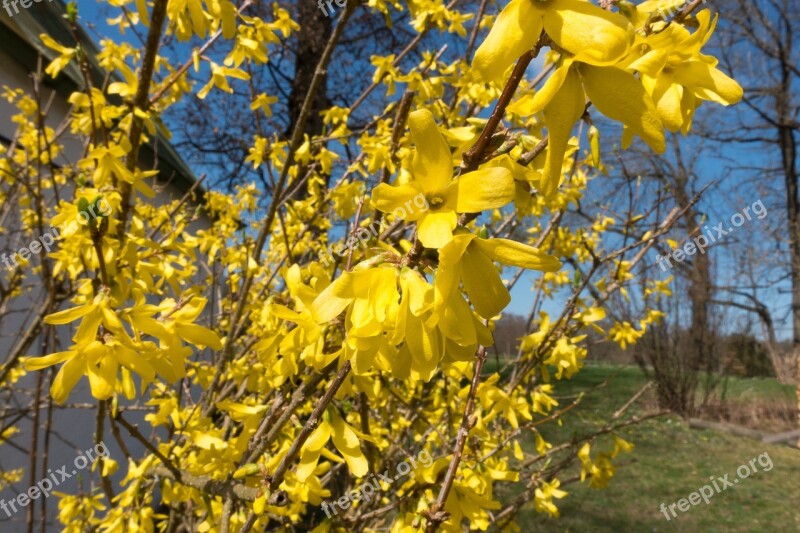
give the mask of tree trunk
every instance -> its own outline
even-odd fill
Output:
[[[690,410],[694,408],[694,398],[699,372],[704,369],[709,375],[718,369],[714,368],[711,337],[709,325],[709,306],[712,299],[712,285],[710,273],[710,261],[708,255],[698,252],[692,258],[690,265],[688,294],[691,306],[691,317],[690,334],[695,350],[694,356],[689,358],[690,371],[693,375],[692,389],[687,393],[693,396],[688,398]],[[676,141],[677,167],[678,171],[673,177],[675,199],[680,207],[690,206],[692,198],[689,189],[689,172],[683,164],[682,157]],[[700,231],[702,226],[697,211],[692,207],[686,211],[684,218],[688,236],[695,236],[695,231]],[[710,391],[706,386],[705,399]]]
[[[791,266],[792,316],[793,333],[792,346],[792,356],[795,362],[795,370],[797,405],[797,421],[800,428],[800,237],[800,203],[798,199],[798,180],[796,164],[796,141],[794,137],[793,128],[787,125],[792,119],[792,115],[785,97],[789,94],[790,87],[786,86],[786,91],[777,98],[778,113],[781,120],[778,132],[781,149],[782,165],[787,195],[787,217]],[[788,72],[784,79],[788,86]]]
[[[332,31],[332,18],[323,15],[315,2],[303,1],[297,4],[299,30],[296,35],[296,43],[295,72],[288,104],[290,117],[290,122],[287,132],[287,137],[291,135],[297,121],[320,58]],[[327,108],[329,104],[327,85],[327,75],[323,75],[323,89],[317,92],[312,103],[312,107],[304,125],[304,133],[310,136],[322,133],[323,123],[320,112]]]

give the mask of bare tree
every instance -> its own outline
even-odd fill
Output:
[[[635,349],[634,358],[646,375],[654,380],[660,405],[686,416],[694,414],[698,387],[704,375],[704,398],[707,399],[714,385],[713,377],[718,368],[718,357],[710,315],[714,290],[711,273],[712,265],[711,257],[705,253],[697,253],[680,262],[665,258],[672,251],[663,242],[654,247],[664,259],[654,257],[652,267],[662,277],[672,276],[677,279],[673,286],[677,303],[660,305],[660,311],[667,317],[666,322],[652,328]],[[674,207],[681,212],[681,219],[674,227],[671,237],[681,245],[702,233],[702,229],[709,217],[699,203],[709,184],[702,179],[699,168],[703,151],[695,145],[691,151],[677,134],[669,136],[669,151],[662,155],[636,151],[620,154],[620,179],[629,187],[634,183],[642,183],[638,194],[654,198],[663,211]],[[629,307],[632,302],[620,301],[621,308]],[[687,313],[682,301],[689,301]]]
[[[708,137],[718,141],[757,149],[761,160],[774,160],[777,164],[760,168],[761,179],[775,178],[783,181],[788,252],[786,268],[790,282],[792,338],[792,355],[794,359],[797,385],[797,416],[800,425],[800,194],[798,190],[797,150],[800,106],[797,85],[800,75],[797,35],[800,28],[800,5],[794,0],[736,0],[719,4],[724,22],[723,41],[720,47],[720,54],[733,76],[742,83],[745,90],[743,103],[748,112],[739,114],[735,123],[725,122],[713,124],[706,133]],[[768,331],[772,323],[759,301],[748,295],[750,309],[760,316]]]

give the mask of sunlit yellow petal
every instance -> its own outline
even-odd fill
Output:
[[[555,272],[561,268],[561,262],[555,257],[530,246],[511,240],[498,238],[496,239],[476,239],[473,243],[479,250],[496,261],[507,265],[547,272]]]
[[[470,247],[463,256],[462,277],[464,287],[476,311],[485,318],[492,318],[508,305],[511,298],[500,277],[495,266],[489,258],[478,250]]]
[[[82,344],[89,343],[97,337],[97,333],[103,319],[103,314],[100,308],[95,305],[91,312],[86,315],[81,322],[73,339],[76,344]]]
[[[657,80],[651,94],[658,111],[659,116],[666,128],[673,132],[679,131],[683,124],[683,113],[681,108],[681,104],[683,93],[683,87],[674,82],[671,76],[665,75],[661,75]]]
[[[542,30],[542,15],[531,0],[512,0],[499,15],[490,32],[475,54],[473,61],[473,66],[485,81],[492,81],[502,75],[506,69],[520,57],[523,53],[532,48],[538,40]]]
[[[51,387],[51,395],[56,403],[62,403],[68,398],[69,394],[83,374],[84,362],[81,358],[74,358],[67,361],[61,368],[55,378]]]
[[[440,248],[452,240],[452,231],[457,227],[457,216],[455,212],[450,211],[439,213],[427,213],[423,219],[419,222],[418,230],[419,238],[423,245],[428,248]]]
[[[635,70],[643,74],[655,77],[659,74],[664,66],[669,55],[669,49],[656,49],[648,52],[632,62],[627,67],[628,69]]]
[[[550,76],[542,87],[532,96],[521,99],[508,107],[509,111],[516,113],[522,116],[530,116],[543,110],[550,102],[563,85],[573,61],[567,58]]]
[[[596,67],[582,63],[579,68],[584,81],[585,90],[591,101],[601,113],[614,120],[621,122],[627,126],[656,152],[664,153],[666,146],[663,127],[651,98],[645,91],[641,83],[631,74],[615,67]]]
[[[430,330],[426,328],[421,320],[416,318],[409,319],[406,340],[412,356],[412,364],[411,369],[418,374],[420,379],[427,382],[434,374],[441,356],[442,348],[442,343],[437,330],[434,328]]]
[[[77,352],[73,351],[66,351],[62,352],[54,353],[46,356],[28,359],[24,363],[24,368],[29,371],[37,371],[63,362],[75,356]]]
[[[145,379],[150,380],[154,379],[155,375],[155,371],[149,362],[134,352],[121,346],[116,346],[115,355],[120,362],[120,363],[134,371]]]
[[[369,286],[369,301],[372,307],[372,316],[379,322],[384,322],[391,306],[399,304],[399,296],[397,290],[397,270],[390,268],[379,268],[373,270]]]
[[[215,350],[222,350],[222,343],[218,335],[210,329],[194,324],[180,324],[175,327],[177,334],[188,342],[195,345],[208,347]]]
[[[694,89],[698,96],[713,101],[722,105],[737,104],[742,98],[744,92],[738,83],[714,67],[702,61],[691,61],[680,64],[674,69],[673,74],[676,80],[685,86]]]
[[[477,341],[477,334],[473,318],[474,316],[467,303],[457,291],[452,297],[445,308],[444,316],[439,321],[438,326],[446,338],[462,346],[474,346]]]
[[[369,467],[368,463],[360,447],[359,440],[356,434],[353,430],[338,414],[333,414],[331,423],[333,430],[331,436],[333,442],[338,451],[341,453],[347,463],[351,473],[357,477],[362,477],[367,474]]]
[[[409,311],[416,316],[420,315],[425,311],[429,309],[433,303],[433,287],[424,279],[420,273],[415,270],[408,268],[404,268],[400,276],[401,285],[403,289],[403,297],[408,299]]]
[[[318,451],[327,444],[331,434],[332,429],[330,425],[327,421],[322,421],[314,432],[310,435],[303,448],[314,451]]]
[[[546,197],[553,195],[557,190],[561,180],[564,157],[572,130],[576,122],[583,114],[585,110],[585,100],[580,81],[575,71],[570,71],[561,88],[544,110],[545,122],[547,126],[549,139],[545,167],[540,186],[540,192]]]
[[[550,0],[544,19],[544,29],[548,36],[557,44],[574,55],[578,55],[581,61],[599,65],[613,64],[625,54],[632,41],[633,34],[626,18],[621,15],[610,12],[584,0]]]
[[[304,482],[312,475],[318,464],[320,455],[320,450],[316,450],[304,449],[301,454],[299,463],[298,464],[295,473],[299,481]]]
[[[467,247],[476,237],[471,234],[458,234],[450,242],[439,251],[440,267],[436,273],[434,282],[435,294],[435,304],[438,309],[451,305],[454,291],[456,290],[461,276],[461,259]],[[435,313],[428,324],[433,325],[441,318],[439,313]]]
[[[328,322],[340,314],[351,303],[355,296],[353,289],[353,285],[357,275],[345,271],[339,278],[325,288],[314,301],[310,309],[314,318],[317,323],[324,323]]]
[[[408,120],[412,140],[415,146],[415,152],[412,164],[412,170],[415,180],[421,189],[427,194],[431,194],[443,191],[452,180],[453,172],[453,159],[448,145],[439,130],[432,114],[429,110],[423,108],[410,113]]]
[[[681,130],[682,134],[687,135],[692,125],[694,115],[698,104],[697,102],[697,98],[694,93],[688,90],[684,90],[681,102],[681,109],[683,117],[683,126]]]
[[[476,213],[489,209],[501,208],[514,200],[515,188],[513,176],[508,169],[500,167],[486,167],[460,176],[453,186],[457,189],[456,196],[456,211],[466,213]]]
[[[57,325],[61,325],[69,323],[82,317],[91,312],[96,308],[95,303],[81,306],[54,313],[45,317],[44,321],[49,324]]]
[[[403,184],[395,186],[391,186],[387,184],[380,184],[372,191],[372,198],[373,206],[380,211],[386,213],[392,213],[399,218],[410,221],[416,221],[424,215],[424,210],[416,209],[414,204],[414,200],[418,195],[423,194],[421,190],[411,184]]]
[[[118,363],[114,357],[105,356],[101,358],[97,365],[90,364],[86,366],[88,376],[92,394],[96,399],[108,399],[113,395],[117,379]]]

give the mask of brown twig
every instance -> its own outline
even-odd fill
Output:
[[[98,445],[104,441],[104,424],[107,404],[106,400],[100,400],[97,406],[96,423],[94,439],[95,445]],[[102,488],[110,505],[113,501],[115,496],[108,476],[104,476],[101,471],[100,475]]]
[[[674,21],[680,23],[681,23],[689,16],[702,4],[707,2],[707,0],[692,0],[689,4],[685,5],[678,13],[675,17]]]
[[[538,43],[534,49],[525,53],[519,58],[507,83],[477,141],[463,156],[462,172],[469,172],[477,169],[488,145],[494,133],[501,121],[509,104],[521,82],[527,69],[531,62],[538,54],[542,43]]]
[[[351,365],[350,361],[346,361],[342,366],[334,379],[331,383],[323,396],[317,404],[311,415],[272,475],[271,474],[270,488],[274,490],[278,489],[289,466],[294,460],[307,440],[319,424],[325,411],[351,370]]]
[[[471,385],[465,404],[461,422],[458,431],[452,459],[450,463],[436,501],[425,514],[429,518],[425,533],[432,533],[438,529],[439,525],[450,516],[443,508],[455,480],[456,473],[462,457],[467,438],[471,429],[473,428],[477,421],[473,416],[474,405],[483,367],[486,361],[486,348],[482,345],[478,347]]]
[[[135,112],[136,109],[146,112],[150,106],[148,96],[153,77],[158,50],[166,15],[168,0],[155,0],[153,6],[148,34],[137,85],[137,89],[132,102],[130,110],[132,114],[129,137],[130,145],[130,150],[127,155],[126,166],[128,171],[133,172],[138,162],[138,156],[144,128],[144,119]],[[132,192],[132,186],[123,180],[120,184],[122,198],[120,216],[120,222],[117,235],[120,240],[124,239],[131,207],[130,200]]]
[[[137,440],[151,453],[158,458],[167,470],[173,474],[174,479],[181,481],[181,470],[154,445],[140,433],[137,427],[131,424],[122,416],[122,412],[118,412],[114,415],[114,420],[120,423],[129,433],[133,437]]]

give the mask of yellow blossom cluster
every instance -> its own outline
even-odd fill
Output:
[[[365,129],[352,126],[353,109],[334,105],[321,112],[322,133],[263,131],[246,140],[242,164],[271,177],[270,193],[252,183],[157,205],[159,172],[134,160],[142,144],[167,134],[171,107],[193,98],[249,96],[245,106],[255,119],[272,118],[283,97],[254,88],[252,72],[275,60],[301,27],[276,1],[254,13],[248,0],[108,0],[121,14],[109,20],[122,31],[159,32],[154,22],[162,8],[164,39],[186,44],[187,55],[174,62],[164,52],[102,41],[99,66],[113,83],[79,88],[71,95],[70,129],[87,147],[78,162],[50,165],[64,150],[52,129],[38,127],[39,103],[20,90],[5,88],[4,98],[17,106],[18,148],[0,153],[0,199],[19,183],[36,184],[42,194],[18,203],[24,231],[73,218],[91,198],[105,198],[113,211],[105,220],[61,237],[57,250],[13,277],[8,294],[19,297],[23,280],[43,276],[55,299],[42,316],[42,327],[68,333],[69,345],[20,358],[23,364],[2,373],[6,388],[27,372],[57,367],[49,391],[62,404],[84,377],[114,433],[137,435],[125,418],[131,406],[147,408],[144,455],[126,454],[94,473],[103,481],[94,492],[60,496],[59,519],[66,531],[164,531],[181,521],[194,531],[259,531],[297,527],[318,532],[391,528],[391,532],[515,529],[514,515],[529,500],[537,511],[558,517],[557,501],[567,496],[555,453],[570,453],[590,486],[604,487],[615,471],[611,460],[632,446],[615,435],[613,452],[590,455],[591,446],[554,446],[538,426],[559,421],[558,380],[569,379],[583,368],[589,331],[627,347],[662,317],[652,302],[670,294],[669,281],[647,280],[642,314],[633,322],[610,320],[609,297],[625,296],[642,274],[632,255],[616,250],[610,232],[644,235],[648,221],[640,215],[621,221],[601,211],[574,222],[591,181],[610,171],[601,161],[600,131],[589,118],[596,111],[623,125],[623,146],[638,136],[656,152],[665,149],[665,130],[689,133],[695,108],[704,100],[729,105],[741,99],[741,89],[702,51],[717,22],[708,10],[686,15],[696,27],[653,18],[665,2],[650,1],[607,11],[586,0],[510,0],[495,19],[463,11],[441,0],[349,2],[339,25],[357,8],[388,19],[402,13],[415,36],[437,31],[464,40],[472,23],[489,29],[470,61],[423,50],[416,65],[388,53],[363,60],[385,100]],[[487,354],[516,282],[536,290],[527,330],[505,367],[492,368]],[[343,515],[327,518],[318,507],[424,449],[433,459],[393,485],[384,479],[373,501],[358,501]],[[382,221],[387,229],[334,262],[321,261],[327,249],[360,227]],[[72,65],[85,66],[85,50],[40,37],[52,54],[45,73],[56,78]],[[540,87],[524,75],[530,61],[545,49],[548,75]],[[573,133],[582,120],[589,124],[586,139]],[[323,55],[318,74],[336,65]],[[118,463],[122,469],[111,490],[110,478]]]

